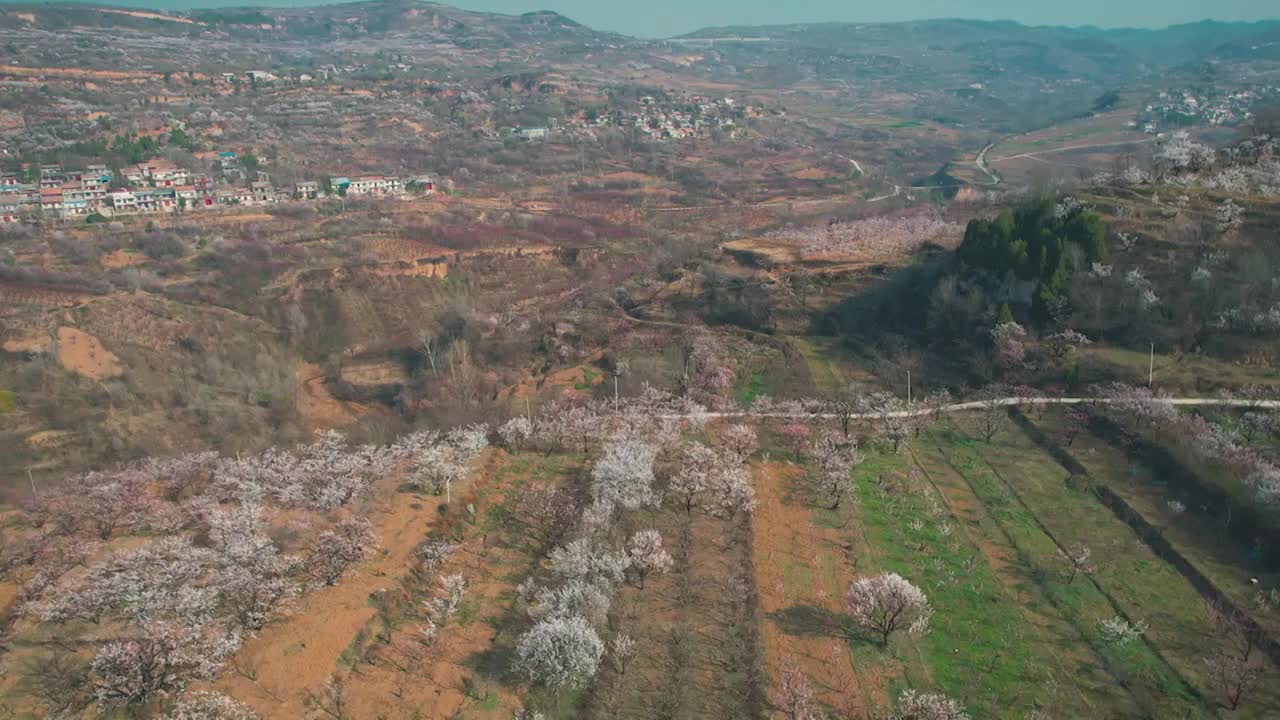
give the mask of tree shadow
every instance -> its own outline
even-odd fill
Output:
[[[856,629],[842,615],[823,608],[809,605],[794,605],[768,614],[769,619],[776,623],[781,631],[789,635],[798,636],[837,637],[844,638],[856,635]]]

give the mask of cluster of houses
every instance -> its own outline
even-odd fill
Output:
[[[760,115],[760,108],[740,104],[731,97],[715,99],[699,95],[691,95],[673,99],[661,100],[652,96],[643,96],[635,107],[615,110],[593,116],[584,113],[569,119],[570,125],[632,127],[655,140],[703,138],[716,129],[732,133],[736,131],[740,120]]]
[[[257,173],[257,179],[242,185],[216,183],[207,175],[194,173],[161,158],[112,171],[104,165],[91,165],[82,170],[65,170],[59,165],[24,167],[20,173],[0,173],[0,223],[16,222],[31,216],[67,218],[97,214],[106,217],[122,215],[272,204],[292,200],[316,200],[326,196],[401,195],[409,188],[424,194],[434,192],[434,183],[427,177],[414,178],[408,182],[398,177],[376,175],[328,178],[327,182],[303,181],[286,188],[276,188],[265,173]],[[235,152],[218,153],[218,162],[224,172],[238,169]]]
[[[584,110],[568,117],[563,124],[553,120],[549,126],[515,127],[511,132],[515,138],[525,141],[543,141],[554,132],[609,127],[632,128],[654,140],[691,139],[707,137],[715,128],[732,134],[738,130],[738,121],[762,115],[763,109],[747,105],[741,105],[731,98],[712,99],[697,95],[692,95],[673,100],[663,100],[650,96],[642,97],[634,108],[626,109],[614,109],[604,112]]]
[[[1272,86],[1258,86],[1247,89],[1183,89],[1162,91],[1141,109],[1136,120],[1131,124],[1149,134],[1155,134],[1171,128],[1199,125],[1233,125],[1252,118],[1252,109],[1260,105],[1280,99],[1280,88]]]

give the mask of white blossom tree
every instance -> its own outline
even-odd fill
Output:
[[[618,633],[608,644],[608,651],[614,670],[621,676],[625,676],[628,669],[637,652],[635,640],[629,635],[625,633]]]
[[[741,514],[750,513],[756,506],[755,491],[751,484],[747,470],[735,457],[728,458],[721,456],[709,479],[710,492],[709,505],[711,510],[731,520]]]
[[[133,550],[123,551],[91,566],[88,573],[62,587],[47,601],[33,604],[45,621],[62,622],[75,619],[98,623],[105,618],[118,618],[133,623],[152,621],[175,621],[190,625],[201,625],[209,621],[217,608],[218,592],[204,581],[209,570],[217,565],[216,556],[209,550],[198,548],[182,538],[165,538]]]
[[[582,617],[550,618],[538,622],[520,638],[517,644],[515,666],[518,673],[532,684],[542,685],[553,692],[585,686],[595,675],[604,652],[604,645],[590,623]]]
[[[419,550],[419,555],[422,559],[424,569],[428,575],[434,574],[451,556],[455,549],[454,545],[447,540],[439,539],[425,542]]]
[[[771,705],[780,712],[785,720],[817,720],[821,717],[818,711],[816,692],[812,682],[792,659],[788,659],[784,664],[776,683],[769,689],[769,700]]]
[[[540,588],[535,596],[535,602],[528,613],[536,620],[555,618],[567,619],[575,616],[585,618],[594,626],[601,627],[607,623],[609,609],[611,604],[610,587],[582,579],[573,579],[556,588]]]
[[[824,433],[814,440],[810,448],[810,456],[813,467],[810,477],[816,492],[827,501],[831,503],[830,508],[834,510],[838,508],[842,500],[853,488],[852,468],[861,460],[856,445],[849,443],[841,443],[830,435]]]
[[[886,573],[864,578],[852,583],[846,597],[846,606],[853,624],[861,630],[877,636],[881,646],[887,646],[890,634],[903,630],[917,634],[927,631],[932,611],[927,598],[921,590],[896,573]]]
[[[444,628],[450,623],[459,610],[466,595],[467,582],[464,576],[459,573],[442,577],[439,582],[440,593],[424,603],[427,614],[427,621],[437,628]]]
[[[585,456],[593,444],[604,436],[607,426],[599,408],[593,404],[553,407],[539,421],[535,432],[540,439],[550,445],[565,448],[579,447]]]
[[[565,580],[579,579],[604,587],[611,588],[624,580],[628,561],[624,555],[610,549],[602,543],[592,538],[581,538],[551,552],[550,560],[551,570],[554,575]]]
[[[498,428],[498,434],[504,446],[514,452],[519,451],[534,434],[532,422],[526,416],[514,416]]]
[[[1158,171],[1165,175],[1178,175],[1186,173],[1196,173],[1211,169],[1216,159],[1216,154],[1213,149],[1192,140],[1188,132],[1179,130],[1163,137],[1157,144],[1154,160]]]
[[[448,433],[443,442],[431,443],[417,450],[413,456],[413,469],[410,482],[421,488],[428,488],[437,494],[442,493],[446,495],[446,502],[450,502],[452,485],[465,479],[475,458],[488,446],[487,429],[483,426],[455,428]]]
[[[168,720],[257,720],[258,716],[246,705],[225,695],[210,691],[192,692],[183,697],[163,719]]]
[[[126,639],[108,642],[99,649],[91,664],[91,682],[95,699],[102,706],[140,706],[177,693],[193,680],[212,679],[225,660],[238,648],[240,640],[237,635],[225,635],[208,638],[201,635],[198,630],[178,624],[165,622],[149,622],[141,626],[139,633]]]
[[[719,458],[716,452],[702,443],[694,442],[687,446],[683,453],[680,468],[671,478],[667,488],[667,496],[689,514],[703,502],[703,497],[709,486],[710,475],[716,468]]]
[[[632,535],[627,546],[627,554],[628,566],[638,579],[640,589],[643,589],[646,577],[653,573],[667,573],[674,564],[671,556],[663,547],[663,540],[661,534],[656,530],[641,530]]]
[[[744,463],[758,450],[758,437],[754,428],[744,424],[736,424],[725,427],[720,434],[719,440],[721,448],[730,456],[736,458],[739,463]]]
[[[958,702],[944,695],[936,693],[924,693],[909,689],[900,694],[897,701],[897,711],[891,720],[969,720],[969,716]]]
[[[644,506],[656,504],[657,498],[652,486],[654,481],[654,464],[659,448],[651,443],[629,437],[614,437],[606,443],[603,455],[592,468],[592,495],[595,500],[615,507],[634,510]]]

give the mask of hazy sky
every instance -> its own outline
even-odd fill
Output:
[[[1274,0],[1029,0],[471,0],[447,0],[447,4],[470,9],[517,13],[541,9],[553,9],[594,28],[644,36],[670,36],[713,25],[841,21],[865,22],[958,17],[989,19],[1010,19],[1029,24],[1158,27],[1206,19],[1251,20],[1280,18],[1280,5]],[[314,0],[98,0],[110,4],[182,9],[193,7],[315,4]]]

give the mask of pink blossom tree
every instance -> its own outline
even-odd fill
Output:
[[[1005,370],[1009,370],[1022,367],[1025,363],[1026,353],[1025,341],[1026,335],[1025,329],[1017,323],[1011,321],[997,325],[990,332],[994,349],[994,359],[997,366]]]
[[[809,425],[802,423],[788,423],[778,430],[783,443],[794,456],[798,458],[803,456],[809,447],[812,440],[812,433]]]

